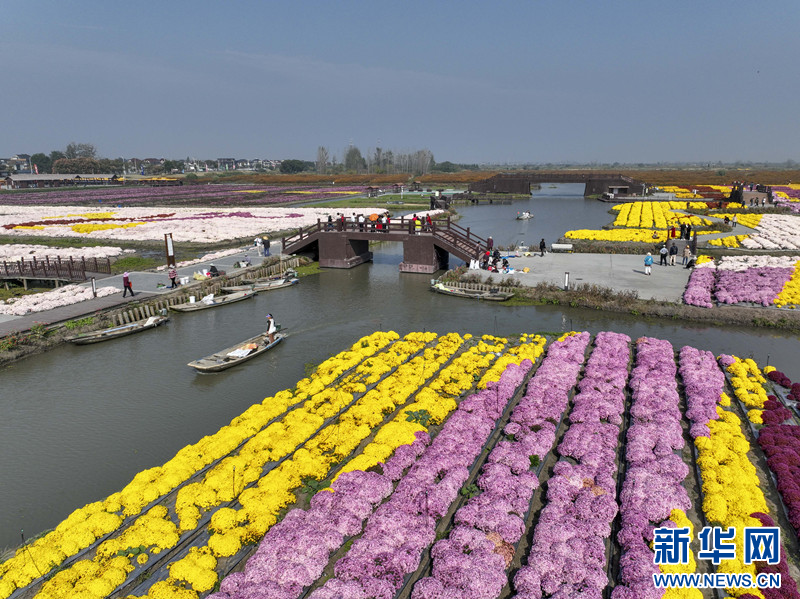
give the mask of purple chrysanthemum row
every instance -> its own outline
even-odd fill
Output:
[[[630,384],[632,391],[631,424],[627,432],[626,471],[620,499],[621,528],[617,537],[622,553],[620,560],[620,578],[612,593],[612,599],[643,599],[660,597],[663,591],[653,586],[652,575],[659,572],[650,544],[655,527],[665,525],[673,509],[688,510],[692,504],[682,483],[689,470],[677,452],[685,446],[682,432],[673,348],[668,341],[644,337],[637,341],[636,365],[632,373]]]
[[[711,268],[695,268],[691,274],[683,296],[683,300],[685,304],[709,308],[713,307],[712,294],[716,280],[715,269]]]
[[[712,352],[700,350],[689,346],[684,346],[680,351],[680,374],[684,382],[687,405],[686,417],[691,421],[690,435],[693,439],[699,436],[710,437],[710,432],[708,426],[708,422],[717,418],[716,407],[724,389],[725,375],[719,367]]]
[[[547,503],[539,517],[527,565],[518,572],[514,580],[517,597],[526,599],[547,596],[567,597],[580,596],[600,598],[607,585],[605,540],[611,535],[611,524],[618,511],[616,496],[615,465],[618,440],[625,400],[625,387],[630,353],[629,336],[605,332],[597,335],[594,348],[573,401],[573,408],[569,418],[570,426],[558,448],[563,459],[557,463],[548,484]]]
[[[568,403],[568,394],[575,384],[589,338],[587,333],[551,344],[546,357],[529,383],[524,397],[512,412],[511,421],[504,429],[506,438],[498,442],[490,454],[477,482],[482,492],[457,511],[454,520],[455,526],[447,538],[436,543],[431,552],[433,563],[432,575],[416,582],[411,599],[453,598],[470,597],[476,599],[487,599],[499,596],[507,581],[506,569],[514,553],[514,546],[525,532],[524,518],[538,483],[537,475],[531,471],[534,455],[540,462],[549,453],[555,440],[556,425]]]

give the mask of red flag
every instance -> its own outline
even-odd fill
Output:
[[[38,169],[38,165],[36,164],[34,164],[35,175],[36,173],[38,176],[39,172]]]

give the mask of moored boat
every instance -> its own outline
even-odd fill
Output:
[[[285,338],[287,335],[279,332],[274,334],[274,341],[270,344],[268,333],[263,333],[232,346],[210,355],[188,363],[188,366],[195,368],[198,372],[216,372],[221,371],[251,359],[271,349]]]
[[[225,295],[217,296],[212,295],[195,302],[188,302],[181,304],[170,306],[171,310],[182,312],[189,312],[217,307],[254,297],[256,293],[249,289],[245,291],[241,291]]]
[[[518,211],[516,218],[518,220],[524,220],[531,219],[533,218],[533,214],[528,211],[524,211],[520,213]]]
[[[136,333],[156,327],[167,322],[169,318],[165,316],[152,316],[148,318],[122,325],[101,330],[84,333],[65,338],[67,341],[77,345],[90,344],[125,336]]]
[[[282,278],[280,279],[272,279],[256,280],[233,286],[222,287],[221,290],[226,293],[232,293],[244,291],[253,291],[257,293],[261,291],[266,291],[288,287],[298,283],[300,279],[294,278]]]
[[[460,288],[448,286],[442,283],[436,283],[431,286],[431,290],[439,293],[472,299],[491,301],[504,301],[512,297],[513,293],[500,291],[496,289],[491,289],[487,291]]]

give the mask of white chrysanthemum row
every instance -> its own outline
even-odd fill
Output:
[[[793,268],[798,260],[800,260],[800,256],[723,256],[717,268],[720,270],[741,271],[745,271],[751,268]]]
[[[45,311],[85,301],[93,298],[92,288],[75,285],[68,285],[52,291],[14,298],[10,298],[6,303],[0,302],[0,314],[21,316],[29,313]],[[119,289],[112,287],[97,288],[97,298],[118,293]]]
[[[756,233],[752,234],[741,242],[742,246],[751,249],[800,249],[800,217],[791,215],[783,215],[765,214],[756,228]]]
[[[41,245],[15,244],[0,245],[0,261],[13,261],[38,259],[57,256],[63,258],[106,258],[115,257],[125,253],[136,252],[131,249],[124,250],[119,247],[107,246],[85,247],[56,247]]]

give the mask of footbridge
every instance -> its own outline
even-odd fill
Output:
[[[584,196],[600,195],[604,193],[611,193],[625,195],[642,195],[646,187],[646,183],[621,174],[597,173],[557,173],[538,172],[534,173],[501,173],[489,178],[471,183],[468,188],[471,192],[520,194],[528,195],[531,193],[531,184],[552,183],[581,183],[585,185]]]
[[[449,217],[435,220],[432,225],[416,232],[412,218],[392,219],[388,226],[379,229],[377,223],[368,221],[364,223],[338,222],[332,225],[319,221],[315,224],[298,230],[296,234],[282,238],[282,251],[286,254],[309,254],[319,261],[320,266],[332,268],[349,268],[372,260],[372,253],[369,249],[370,241],[384,241],[401,242],[403,246],[403,260],[399,266],[401,272],[433,273],[448,266],[450,253],[466,262],[477,257],[478,253],[486,248],[486,240],[451,221]]]

